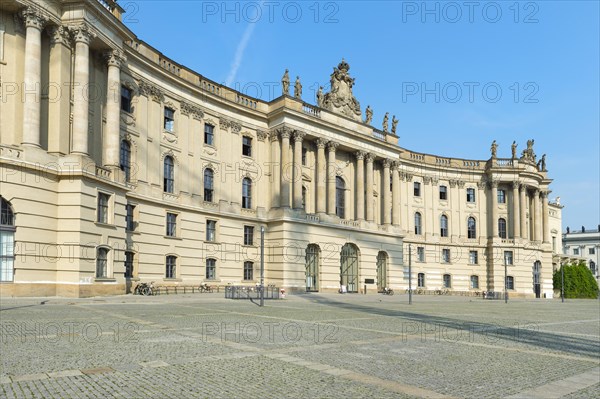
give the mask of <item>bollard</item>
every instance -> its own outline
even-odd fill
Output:
[[[367,286],[368,285],[364,284],[364,293],[366,296],[367,292]]]

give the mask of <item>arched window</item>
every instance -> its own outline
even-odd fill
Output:
[[[97,248],[96,265],[96,278],[108,278],[108,249],[103,247]]]
[[[589,267],[591,272],[594,277],[596,277],[596,272],[597,274],[596,268],[596,264],[595,262],[590,260],[589,263]]]
[[[443,288],[451,288],[452,286],[452,279],[450,274],[444,274],[443,277]]]
[[[252,207],[252,181],[251,179],[247,177],[243,179],[242,184],[242,208],[249,209],[253,208]]]
[[[471,217],[468,218],[467,229],[467,238],[471,239],[475,239],[476,237],[476,223],[475,218]]]
[[[0,196],[0,281],[13,281],[14,275],[14,246],[15,224],[14,212],[10,203]]]
[[[416,235],[421,235],[422,233],[422,217],[420,213],[418,212],[416,212],[414,216],[414,231]]]
[[[440,233],[441,237],[448,237],[448,217],[445,215],[441,215],[440,220]]]
[[[336,175],[336,215],[341,218],[345,218],[345,184],[344,180],[340,177]]]
[[[130,181],[131,161],[131,148],[130,143],[126,140],[122,140],[120,147],[120,169],[125,173],[125,179],[128,183]]]
[[[315,292],[319,290],[319,273],[320,253],[320,249],[318,245],[314,244],[309,244],[306,249],[306,255],[305,259],[306,263],[306,292],[314,291]]]
[[[204,201],[209,202],[213,202],[214,198],[214,173],[212,169],[208,168],[207,167],[204,171]]]
[[[507,238],[506,221],[504,218],[500,218],[499,220],[498,218],[498,231],[499,237],[505,239]]]
[[[164,192],[170,193],[174,193],[174,159],[170,156],[166,156],[164,159],[164,171],[163,188]]]

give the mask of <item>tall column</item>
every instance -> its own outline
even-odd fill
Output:
[[[513,181],[512,185],[513,191],[512,190],[513,210],[512,214],[513,226],[513,238],[519,238],[521,233],[520,220],[521,217],[519,204],[520,200],[519,195],[519,187],[520,185],[518,181]]]
[[[490,181],[491,191],[491,201],[490,199],[491,207],[492,231],[492,237],[494,238],[498,237],[498,212],[497,197],[498,181]]]
[[[527,193],[527,186],[521,184],[519,188],[520,198],[520,220],[521,236],[524,240],[529,238],[528,229],[527,231],[526,211],[527,197],[526,199]]]
[[[302,209],[302,161],[301,163],[302,155],[302,144],[305,133],[300,131],[294,131],[294,152],[293,169],[294,173],[293,196],[293,209]]]
[[[391,161],[388,159],[383,159],[383,182],[382,186],[383,214],[383,225],[391,225],[391,217],[390,180],[390,171]]]
[[[548,197],[548,191],[541,192],[542,208],[542,219],[543,223],[542,226],[543,232],[542,234],[544,243],[550,243],[549,215],[549,209],[547,195]]]
[[[106,119],[105,134],[103,147],[104,151],[104,166],[118,167],[120,163],[119,160],[120,152],[120,93],[121,89],[120,72],[121,63],[125,61],[123,53],[118,50],[113,50],[105,54],[108,66],[107,92]]]
[[[88,94],[89,78],[89,44],[94,35],[84,23],[73,29],[75,45],[74,90],[73,119],[73,129],[72,152],[79,154],[88,155],[89,108]]]
[[[366,215],[367,221],[374,221],[373,196],[373,166],[374,156],[368,152],[366,155],[366,164],[367,168],[366,173]]]
[[[49,91],[48,112],[48,153],[68,154],[70,150],[70,125],[71,97],[66,89],[70,83],[71,79],[71,63],[72,59],[71,48],[71,37],[70,32],[66,26],[54,26],[50,31],[50,46],[48,79],[50,83]]]
[[[395,227],[400,225],[400,189],[399,170],[399,166],[398,162],[393,162],[391,170],[392,174],[392,223]]]
[[[290,206],[290,179],[293,174],[291,172],[291,166],[289,160],[290,156],[289,151],[289,142],[291,131],[289,128],[283,127],[280,131],[281,141],[282,139],[281,154],[281,191],[280,206],[286,208]]]
[[[356,189],[356,220],[364,220],[365,216],[365,198],[364,175],[364,161],[365,151],[357,151],[355,155],[357,160]]]
[[[336,149],[340,144],[335,142],[330,141],[327,146],[328,152],[328,160],[327,183],[327,213],[331,215],[335,215],[336,211],[335,207],[336,203],[336,165],[335,158]]]
[[[539,195],[540,194],[539,189],[535,189],[532,200],[533,208],[533,234],[532,241],[540,241],[540,228]]]
[[[31,7],[24,10],[21,14],[24,20],[26,28],[25,54],[24,61],[24,85],[22,98],[23,102],[23,133],[22,144],[40,148],[40,141],[41,131],[40,127],[41,107],[41,31],[47,20],[39,11]]]
[[[272,167],[271,174],[272,172],[271,181],[272,208],[280,207],[281,169],[280,156],[279,139],[279,135],[277,130],[271,131],[269,136],[271,145],[271,153]]]
[[[317,192],[317,213],[326,213],[326,192],[327,170],[325,151],[325,147],[327,142],[324,138],[320,138],[316,140],[317,150],[317,174],[316,178]]]

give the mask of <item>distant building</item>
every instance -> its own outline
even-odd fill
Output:
[[[598,265],[600,261],[600,225],[598,225],[597,229],[586,229],[583,225],[580,231],[571,230],[568,226],[562,238],[564,255],[571,257],[575,260],[584,260],[594,276],[598,279],[600,274],[598,269]]]

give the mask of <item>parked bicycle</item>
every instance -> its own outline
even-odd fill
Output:
[[[387,295],[394,295],[394,291],[390,288],[386,287],[384,287],[382,291],[381,290],[382,294]]]
[[[153,281],[149,283],[142,282],[135,287],[134,294],[139,295],[149,296],[150,295],[154,295],[154,283]]]

